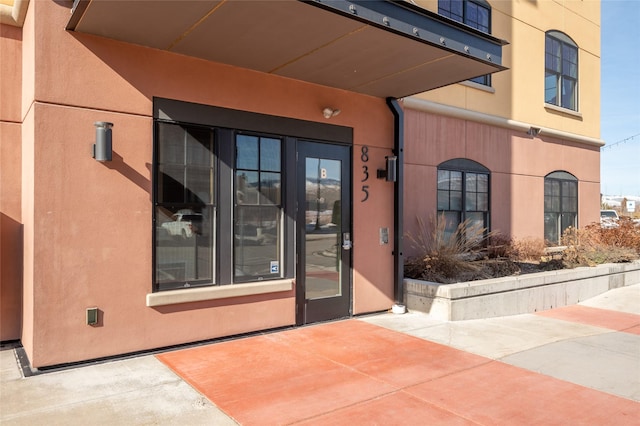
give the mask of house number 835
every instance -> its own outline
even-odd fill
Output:
[[[362,171],[363,177],[360,181],[363,183],[368,181],[369,177],[368,167],[366,163],[369,161],[369,150],[368,146],[364,145],[361,149],[361,161],[366,164],[362,164]],[[363,198],[361,199],[361,203],[367,201],[369,197],[369,185],[364,184],[360,187],[363,193]]]

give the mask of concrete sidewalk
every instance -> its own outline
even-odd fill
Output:
[[[360,380],[373,379],[366,388],[355,388],[354,394],[372,392],[370,383],[384,387],[397,386],[358,402],[286,422],[369,424],[383,420],[388,424],[416,424],[408,414],[413,409],[422,416],[437,412],[439,417],[432,423],[519,424],[516,417],[504,418],[504,411],[495,411],[494,417],[486,417],[481,406],[470,414],[462,413],[451,403],[462,390],[457,388],[465,379],[482,387],[472,371],[488,374],[498,367],[530,382],[541,381],[569,390],[556,408],[576,402],[575,389],[585,389],[585,398],[600,395],[612,408],[611,423],[637,424],[640,409],[640,283],[608,292],[578,305],[539,313],[481,320],[450,322],[435,320],[424,314],[412,313],[401,315],[381,314],[335,323],[309,327],[203,346],[203,350],[221,356],[225,347],[237,349],[255,344],[278,344],[280,348],[310,345],[308,355],[328,360],[341,349],[343,358],[331,360],[331,368],[345,367]],[[189,364],[197,348],[184,350],[184,355],[169,353],[158,356],[149,355],[63,370],[24,378],[18,365],[14,349],[6,348],[0,351],[0,424],[152,424],[213,425],[236,424],[229,409],[225,413],[203,395],[210,395],[212,401],[231,392],[247,392],[260,385],[250,383],[251,389],[240,387],[240,378],[231,378],[209,394],[198,380],[188,382],[166,366],[166,359],[182,357]],[[395,383],[399,378],[376,367],[379,377],[369,373],[361,375],[364,363],[356,363],[358,356],[370,363],[364,366],[372,371],[376,348],[366,349],[375,339],[371,336],[363,336],[350,347],[348,341],[339,342],[340,335],[324,336],[327,344],[315,349],[308,333],[343,332],[349,328],[368,331],[389,341],[409,343],[429,352],[433,362],[446,369],[448,360],[437,358],[446,352],[454,364],[454,358],[467,360],[475,368],[460,367],[454,374],[444,373],[410,384]],[[630,410],[630,418],[615,416],[612,401]],[[411,402],[390,422],[382,417],[395,407]],[[283,384],[277,387],[294,404],[298,395]],[[263,417],[258,424],[274,424],[281,421]],[[531,401],[522,399],[522,411],[530,410]],[[236,419],[251,418],[238,411],[233,413]],[[249,410],[261,401],[249,401],[245,404]],[[383,407],[386,411],[378,416],[373,406]],[[428,401],[435,393],[439,399],[436,405]],[[402,380],[411,380],[411,372],[405,371]],[[554,423],[566,423],[567,419],[559,416]],[[406,346],[397,349],[406,353],[410,348]],[[277,400],[286,407],[289,400]],[[399,367],[388,363],[389,370]],[[452,400],[445,401],[449,391]],[[385,399],[393,404],[384,406]],[[211,376],[219,375],[215,368]]]
[[[640,283],[607,292],[577,305],[564,307],[538,313],[486,319],[449,322],[434,320],[427,315],[409,313],[401,316],[386,315],[372,316],[363,320],[377,325],[452,347],[604,392],[640,402]],[[598,310],[606,310],[607,317],[612,318],[612,324],[594,325]],[[568,312],[574,312],[572,320],[563,319],[571,316]],[[583,315],[575,314],[579,310]]]
[[[23,378],[17,363],[14,350],[1,350],[0,355],[1,374],[0,379],[0,424],[5,425],[159,425],[203,425],[207,424],[232,425],[236,424],[200,394],[157,360],[155,356],[149,355],[86,366]]]

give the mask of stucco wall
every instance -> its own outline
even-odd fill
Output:
[[[0,78],[0,92],[2,95],[2,102],[0,105],[0,121],[18,123],[22,120],[20,111],[21,103],[22,55],[22,30],[18,27],[0,24],[0,49],[3,59],[0,65],[0,70],[2,78]]]
[[[417,234],[417,216],[427,219],[436,214],[437,200],[437,166],[445,161],[457,158],[465,158],[478,162],[491,171],[490,206],[490,229],[516,238],[534,237],[543,239],[544,234],[544,177],[554,171],[564,170],[574,175],[579,180],[579,212],[578,225],[582,226],[597,221],[599,217],[599,148],[546,137],[533,137],[521,132],[463,120],[407,109],[405,113],[406,174],[404,219],[406,232]],[[409,248],[406,253],[410,255],[414,252]]]
[[[22,251],[22,235],[20,194],[21,188],[21,143],[20,125],[0,122],[0,132],[2,136],[0,142],[0,198],[0,341],[15,340],[20,338],[21,299]]]
[[[29,204],[29,185],[23,188],[26,209],[25,286],[34,290],[26,292],[25,324],[32,320],[33,343],[24,345],[34,367],[81,360],[293,324],[295,320],[294,291],[153,308],[145,307],[145,296],[152,290],[152,202],[151,197],[152,129],[152,101],[154,96],[313,121],[327,122],[320,110],[328,105],[342,110],[330,123],[354,128],[353,277],[354,313],[387,309],[393,302],[393,278],[392,247],[378,244],[379,227],[393,228],[393,185],[370,178],[370,199],[362,204],[358,171],[362,170],[361,147],[366,144],[370,151],[368,165],[373,177],[393,145],[392,115],[383,100],[359,95],[101,38],[62,31],[70,12],[67,5],[50,2],[33,2],[35,26],[31,29],[35,43],[35,83],[31,146],[26,148],[24,181],[33,180],[33,203]],[[95,120],[113,122],[114,162],[102,164],[91,159]],[[85,308],[98,306],[102,320],[96,328],[85,325]]]
[[[0,24],[0,50],[2,57],[0,64],[0,231],[0,341],[15,340],[20,338],[21,327],[20,323],[22,296],[21,288],[22,262],[22,237],[21,190],[21,121],[22,31],[17,27]]]

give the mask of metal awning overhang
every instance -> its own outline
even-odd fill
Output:
[[[502,65],[502,47],[506,42],[435,14],[405,1],[339,0],[314,0],[240,1],[236,0],[150,1],[75,0],[67,30],[92,34],[221,63],[383,98],[400,98],[505,69]]]

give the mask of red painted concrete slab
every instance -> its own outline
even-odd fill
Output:
[[[636,325],[626,329],[620,331],[622,331],[628,333],[639,335],[640,335],[640,325]]]
[[[330,359],[279,341],[274,334],[253,337],[159,355],[158,358],[225,412],[243,425],[286,424],[312,417],[392,392],[394,388],[388,384],[336,362]],[[298,329],[304,334],[309,329]],[[342,334],[336,330],[335,336]]]
[[[354,426],[366,424],[391,426],[424,425],[445,425],[449,426],[464,425],[477,425],[477,424],[447,411],[427,403],[405,392],[399,391],[388,395],[314,418],[297,424],[308,426],[313,425],[324,426],[328,425],[335,426]]]
[[[370,324],[359,321],[344,321],[325,327],[313,327],[274,334],[272,338],[297,348],[334,361],[396,386],[404,387],[473,367],[489,361],[488,359],[415,337],[395,332]]]
[[[347,320],[225,342],[158,355],[159,359],[242,425],[298,424],[371,424],[546,424],[635,424],[640,416],[640,404],[424,340],[356,320]]]
[[[638,328],[640,327],[640,315],[579,305],[573,305],[540,312],[536,315],[562,320],[606,328],[613,330],[632,333],[639,334]]]
[[[496,361],[473,369],[455,374],[406,389],[405,391],[439,407],[483,425],[564,425],[569,424],[600,425],[637,425],[640,418],[640,404],[633,401],[600,392],[505,364]]]

